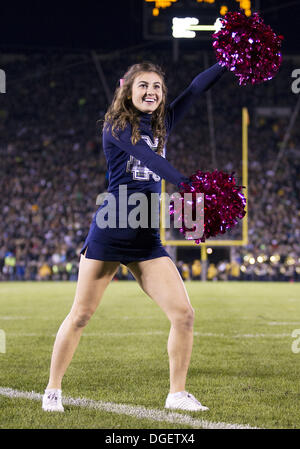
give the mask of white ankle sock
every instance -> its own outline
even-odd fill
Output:
[[[170,393],[169,394],[169,398],[176,399],[178,397],[182,396],[182,393],[185,393],[185,391],[180,391],[182,392]]]

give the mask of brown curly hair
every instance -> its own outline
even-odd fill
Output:
[[[164,73],[159,66],[150,62],[142,62],[129,67],[123,77],[123,81],[122,85],[118,86],[114,94],[112,102],[105,115],[103,130],[109,125],[111,125],[113,134],[117,139],[116,131],[119,129],[123,130],[128,122],[132,127],[132,132],[131,141],[134,146],[141,138],[139,130],[140,120],[140,112],[136,109],[131,100],[132,86],[136,76],[143,72],[153,72],[160,76],[162,83],[162,101],[156,110],[152,113],[151,124],[154,138],[158,138],[158,147],[157,152],[162,155],[166,137],[165,118],[165,110],[167,91],[164,78]]]

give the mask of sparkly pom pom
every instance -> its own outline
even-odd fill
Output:
[[[192,193],[192,210],[194,217],[196,214],[197,200],[196,193],[204,193],[204,231],[201,238],[194,239],[197,244],[217,235],[221,233],[224,234],[229,228],[233,228],[238,223],[238,219],[242,219],[246,213],[245,209],[246,199],[242,192],[243,186],[238,186],[232,172],[230,175],[217,170],[211,172],[206,172],[198,171],[190,177],[190,184],[182,183],[180,191],[181,197],[182,215],[179,214],[182,224],[182,216],[184,216],[184,193]],[[183,222],[180,232],[186,235],[187,232],[194,231],[196,227],[188,229]],[[175,217],[178,212],[171,203],[170,208],[170,215]]]
[[[270,26],[265,24],[257,12],[248,17],[242,12],[228,12],[224,17],[220,19],[222,26],[213,36],[214,40],[213,45],[218,62],[223,66],[227,67],[231,71],[239,78],[239,85],[256,84],[272,79],[278,71],[282,62],[282,56],[279,50],[284,36],[277,36],[273,31]]]

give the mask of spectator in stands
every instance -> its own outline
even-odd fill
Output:
[[[186,281],[190,280],[190,268],[188,263],[183,263],[181,267],[181,271],[183,280]]]
[[[192,279],[193,280],[200,280],[201,278],[201,269],[202,269],[200,260],[195,259],[191,267]]]
[[[217,279],[218,270],[217,269],[214,263],[210,263],[208,267],[207,274],[207,279],[212,281],[216,281]]]
[[[240,264],[235,260],[233,260],[230,264],[228,279],[229,280],[239,280],[240,276]]]
[[[37,280],[50,280],[50,279],[52,272],[50,266],[46,263],[45,262],[39,267],[38,272]]]

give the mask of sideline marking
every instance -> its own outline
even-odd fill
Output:
[[[193,428],[214,429],[259,429],[256,427],[252,427],[248,425],[238,424],[233,424],[221,422],[212,422],[202,419],[195,419],[190,416],[170,411],[171,412],[163,411],[156,409],[151,409],[141,406],[134,406],[109,402],[97,401],[85,398],[76,398],[66,397],[62,399],[64,405],[76,406],[104,411],[110,413],[122,414],[140,419],[145,419],[160,422],[168,422],[178,424],[187,425]],[[42,401],[43,394],[33,392],[24,392],[8,388],[0,387],[0,395],[11,398],[30,399],[28,400]],[[206,412],[198,412],[202,414]],[[53,413],[51,412],[43,412],[46,413]]]
[[[195,337],[217,337],[230,339],[257,338],[282,338],[289,337],[292,335],[289,333],[267,333],[245,334],[235,334],[231,335],[220,333],[202,333],[197,331],[193,333]],[[141,336],[166,336],[170,333],[167,331],[151,331],[149,332],[91,332],[83,333],[81,337],[118,337]],[[17,337],[56,337],[56,334],[42,333],[30,333],[6,332],[6,336]]]

